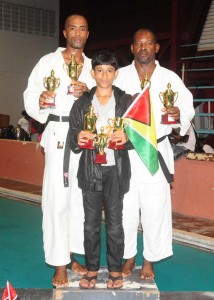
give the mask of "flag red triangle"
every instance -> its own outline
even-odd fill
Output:
[[[8,282],[7,283],[7,287],[4,289],[2,297],[2,300],[13,300],[17,299],[18,296],[15,290],[12,285]]]
[[[151,116],[150,109],[151,111],[150,103],[149,92],[148,87],[144,92],[133,105],[128,112],[129,113],[126,113],[124,117],[126,118],[130,118],[137,121],[145,124],[150,126],[151,122]]]

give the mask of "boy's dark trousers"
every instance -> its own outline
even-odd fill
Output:
[[[103,191],[83,191],[83,202],[85,215],[84,230],[84,241],[86,265],[88,271],[98,271],[100,264],[101,234],[101,227],[102,207],[104,204],[106,229],[107,249],[107,263],[109,272],[121,272],[122,268],[122,261],[124,250],[124,235],[122,223],[123,197],[119,192],[119,188],[117,172],[117,166],[101,166]]]

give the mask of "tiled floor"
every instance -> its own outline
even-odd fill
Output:
[[[173,213],[173,229],[183,233],[196,235],[198,237],[206,238],[214,244],[214,221],[205,219],[187,216],[175,213]],[[29,194],[32,198],[37,197],[37,199],[41,199],[42,188],[41,186],[25,183],[13,180],[6,179],[0,177],[0,193],[5,194],[5,191],[12,191],[14,195],[19,195],[19,197],[26,194],[29,198]]]
[[[8,189],[9,190],[13,190],[19,192],[23,192],[27,193],[41,196],[42,192],[42,187],[37,185],[30,184],[23,182],[18,181],[4,178],[0,177],[0,188]]]
[[[173,227],[174,229],[178,229],[183,231],[190,232],[205,236],[212,238],[214,238],[214,221],[200,218],[186,216],[184,215],[173,213]]]

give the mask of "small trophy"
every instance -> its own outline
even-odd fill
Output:
[[[52,69],[51,74],[49,77],[45,77],[43,80],[43,84],[44,86],[47,90],[48,91],[54,92],[59,86],[60,84],[60,78],[56,78],[54,73],[54,69],[53,71]],[[44,105],[47,105],[48,107],[55,108],[55,97],[49,97],[51,98],[46,98]]]
[[[66,69],[67,73],[71,80],[71,84],[68,86],[68,90],[67,94],[70,95],[74,94],[73,93],[73,81],[77,81],[79,77],[80,73],[80,68],[84,65],[82,64],[78,64],[75,59],[75,54],[72,54],[71,56],[71,60],[69,64],[67,66],[66,64],[64,65]]]
[[[106,164],[107,162],[106,158],[106,154],[104,150],[107,145],[108,145],[109,135],[104,132],[104,127],[101,127],[100,129],[100,133],[95,136],[95,143],[97,146],[99,150],[99,153],[96,153],[95,159],[95,163],[102,164]]]
[[[84,117],[84,130],[90,132],[95,132],[96,128],[97,115],[94,112],[94,107],[91,105],[89,109],[89,111]],[[93,140],[89,140],[85,142],[85,144],[80,146],[80,148],[87,149],[94,149],[94,142]]]
[[[147,83],[149,83],[150,86],[150,82],[147,72],[146,74],[145,72],[144,77],[141,82],[140,86],[142,90],[143,90]]]
[[[125,125],[122,118],[120,117],[116,117],[112,119],[110,118],[108,121],[109,125],[112,127],[113,131],[121,130],[124,131]],[[108,147],[108,148],[113,149],[121,150],[124,149],[124,145],[117,145],[117,143],[110,140]]]
[[[177,100],[178,94],[177,92],[173,92],[171,88],[171,83],[169,83],[167,84],[167,88],[164,92],[160,92],[159,97],[164,106],[164,107],[168,109],[173,107],[176,100]],[[163,115],[162,116],[161,123],[164,124],[175,124],[178,122],[166,114]]]

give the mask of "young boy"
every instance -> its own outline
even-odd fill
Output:
[[[70,125],[69,133],[71,138],[71,149],[77,153],[82,151],[77,175],[79,186],[82,189],[85,218],[84,227],[84,241],[86,265],[88,273],[82,277],[79,286],[84,289],[91,289],[95,287],[100,263],[100,237],[102,206],[104,206],[105,212],[106,231],[107,239],[107,261],[109,273],[107,288],[112,289],[117,289],[123,287],[122,270],[122,261],[124,249],[124,235],[122,223],[123,195],[128,192],[131,172],[129,158],[127,149],[131,149],[132,146],[123,130],[117,130],[111,134],[110,140],[118,145],[124,145],[124,150],[117,150],[109,149],[106,145],[107,140],[106,131],[109,126],[109,119],[114,119],[114,117],[122,117],[132,101],[132,97],[116,87],[112,85],[118,73],[118,61],[114,53],[107,50],[101,50],[92,59],[92,68],[91,75],[95,79],[97,86],[91,89],[90,93],[84,93],[74,104],[71,110],[69,119]],[[93,106],[96,122],[96,132],[84,131],[84,123],[85,117],[91,110],[91,106]],[[99,150],[100,150],[99,157],[106,153],[106,160],[97,163],[96,160],[98,150],[95,143],[95,149],[80,149],[89,141],[93,139],[97,134],[97,140],[101,140]]]

